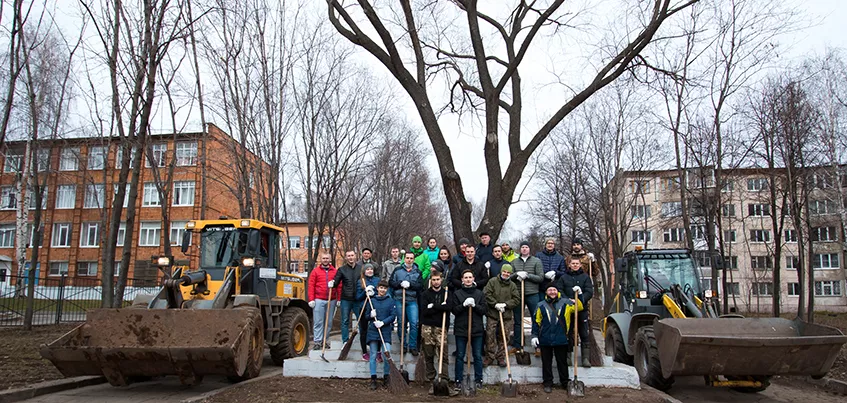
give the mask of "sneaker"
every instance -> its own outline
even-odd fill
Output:
[[[492,360],[489,358],[487,357],[483,359],[483,366],[488,366],[492,364]]]
[[[513,355],[521,351],[518,347],[513,347],[509,350],[509,354]]]
[[[314,343],[313,344],[313,351],[319,351],[321,350],[321,346],[320,343],[316,342]]]
[[[462,386],[462,381],[459,380],[455,381],[455,382],[453,390],[457,393],[461,392]]]
[[[419,355],[419,351],[415,348],[412,348],[410,351],[411,354],[416,357]]]
[[[331,345],[329,341],[328,340],[325,344],[325,348],[327,349],[331,349]]]
[[[364,353],[362,356],[363,361],[369,361],[370,359],[370,357],[369,353]]]
[[[481,380],[477,380],[475,383],[475,389],[481,389],[483,388],[483,384]]]
[[[375,390],[378,388],[377,384],[376,379],[371,379],[369,387],[371,391]]]
[[[448,390],[448,395],[451,397],[459,395],[460,391],[460,389],[450,388]]]
[[[506,361],[503,359],[498,359],[498,366],[501,367],[506,367]]]
[[[544,392],[547,393],[551,393],[552,391],[552,387],[548,385],[544,385],[543,388]]]
[[[381,352],[378,352],[376,357],[376,361],[379,363],[382,363],[383,361],[383,357]]]
[[[428,395],[434,395],[434,386],[432,385],[431,384],[428,390]]]

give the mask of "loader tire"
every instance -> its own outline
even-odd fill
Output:
[[[769,387],[770,383],[770,376],[761,376],[741,377],[725,376],[729,380],[752,380],[761,382],[763,386],[757,387],[731,387],[730,389],[743,393],[756,393],[761,392],[765,390]]]
[[[633,357],[627,353],[621,331],[617,325],[617,324],[610,322],[607,327],[605,341],[605,355],[613,357],[614,361],[629,365],[633,365]]]
[[[274,346],[270,346],[270,353],[274,364],[282,366],[285,359],[293,358],[307,354],[308,350],[309,331],[310,327],[309,322],[309,317],[303,309],[297,307],[289,306],[284,309],[281,316],[280,325],[280,338],[279,343]]]
[[[660,390],[665,391],[669,390],[674,382],[673,375],[669,378],[664,378],[658,352],[657,344],[652,326],[644,326],[637,331],[635,342],[635,348],[634,365],[638,373],[641,382]]]
[[[261,371],[263,360],[265,343],[264,342],[264,333],[262,317],[259,315],[251,319],[247,327],[249,329],[248,344],[248,358],[246,368],[243,374],[239,376],[228,376],[227,379],[231,382],[239,382],[258,377]],[[233,309],[258,309],[254,307],[237,307]]]

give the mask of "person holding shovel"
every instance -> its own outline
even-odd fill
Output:
[[[477,389],[482,387],[483,371],[483,363],[482,352],[484,331],[483,318],[487,311],[484,294],[475,284],[474,270],[467,269],[461,275],[461,288],[455,290],[451,295],[454,318],[454,334],[457,352],[454,372],[456,380],[456,390],[461,391],[464,372],[464,366],[467,349],[467,344],[471,344],[471,352],[473,356],[475,384]]]
[[[314,350],[321,350],[325,339],[324,332],[329,333],[332,325],[332,320],[326,320],[326,316],[332,318],[336,309],[335,301],[338,301],[341,291],[338,289],[333,290],[337,269],[331,265],[331,256],[327,253],[323,253],[320,258],[320,262],[318,266],[313,269],[308,279],[308,296],[309,300],[308,304],[313,310],[313,336]],[[330,348],[329,342],[326,342],[326,348]]]
[[[484,367],[495,363],[501,367],[506,367],[506,350],[507,346],[503,345],[503,338],[501,337],[500,318],[503,318],[503,328],[511,331],[513,327],[513,309],[520,304],[520,296],[518,288],[510,279],[512,275],[512,266],[507,263],[502,265],[496,279],[492,278],[484,288],[485,299],[488,306],[486,326],[486,346],[485,350],[486,356],[483,362]]]
[[[536,257],[531,254],[531,250],[528,242],[524,241],[520,243],[519,256],[510,263],[515,271],[515,275],[511,279],[517,283],[519,289],[523,282],[523,303],[519,306],[515,307],[513,314],[515,318],[522,318],[525,306],[528,312],[531,316],[535,311],[539,300],[539,286],[545,277],[542,262]],[[516,353],[522,351],[524,347],[521,343],[521,335],[524,331],[523,322],[517,321],[514,327],[514,336],[512,342],[512,349],[509,353]]]
[[[364,306],[367,310],[367,297],[373,298],[376,294],[376,289],[380,280],[378,276],[375,272],[375,266],[371,263],[364,263],[362,271],[363,276],[361,280],[357,281],[357,290],[356,295],[359,306]],[[368,321],[364,320],[359,317],[358,322],[360,337],[360,346],[363,352],[362,357],[363,361],[370,361],[370,356],[367,347],[367,338],[363,336],[367,330]],[[378,362],[380,357],[378,353]]]
[[[402,322],[398,330],[405,339],[403,349],[410,352],[415,356],[418,356],[417,343],[418,324],[419,314],[417,299],[417,293],[422,290],[423,282],[421,272],[415,262],[415,254],[412,252],[406,252],[404,256],[404,264],[394,270],[389,283],[392,289],[398,315],[403,316],[403,311],[405,308],[405,319],[409,326],[409,332],[402,331],[406,324]],[[403,296],[405,293],[405,305]]]
[[[449,363],[449,357],[439,353],[441,345],[442,332],[447,331],[442,326],[445,322],[445,314],[449,317],[452,307],[451,302],[447,297],[446,289],[442,287],[443,281],[443,274],[433,265],[430,275],[430,287],[423,292],[421,314],[422,350],[426,367],[426,380],[430,383],[438,376],[446,382],[450,380],[447,371]],[[434,394],[431,386],[428,394]],[[441,362],[437,363],[439,355],[442,357]]]
[[[593,295],[593,284],[589,275],[583,270],[580,259],[577,257],[573,256],[569,258],[566,274],[560,277],[556,284],[557,288],[568,298],[575,299],[575,289],[579,288],[582,291],[578,298],[585,307],[587,308]],[[591,331],[588,325],[588,309],[578,311],[578,320],[579,344],[581,348],[581,366],[589,368],[591,365],[589,357],[590,353],[589,332]],[[573,351],[577,344],[576,339],[569,328],[569,336],[570,340],[568,358],[569,365],[573,362]]]
[[[393,324],[396,319],[396,307],[394,301],[388,294],[389,285],[387,281],[383,280],[377,284],[377,295],[371,298],[370,296],[366,297],[370,302],[369,307],[371,308],[368,318],[368,328],[366,337],[369,347],[369,366],[371,378],[370,387],[371,391],[377,389],[377,362],[376,358],[378,353],[384,351],[388,352],[391,348],[390,343]],[[390,367],[390,363],[387,358],[383,364],[383,386],[388,387]],[[382,340],[386,341],[383,346]]]
[[[569,341],[567,336],[574,314],[574,309],[583,310],[582,303],[578,300],[574,300],[563,298],[554,284],[550,282],[545,291],[545,298],[538,305],[532,316],[532,345],[541,350],[543,388],[546,393],[551,393],[553,384],[552,360],[555,356],[560,385],[566,390],[570,379],[566,362]]]

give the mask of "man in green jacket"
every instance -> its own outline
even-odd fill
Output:
[[[503,325],[507,340],[513,328],[513,309],[520,305],[520,295],[517,286],[510,279],[513,270],[511,265],[504,263],[497,278],[489,280],[484,289],[484,294],[488,307],[486,325],[486,338],[485,357],[483,361],[484,366],[490,365],[496,362],[501,367],[506,367],[505,352],[507,347],[503,343],[500,319],[502,313]]]
[[[426,281],[428,280],[430,271],[431,263],[429,258],[422,247],[422,240],[421,236],[414,236],[412,240],[412,247],[408,250],[413,253],[415,257],[414,261],[421,272],[423,281],[424,281],[424,286],[426,286]]]

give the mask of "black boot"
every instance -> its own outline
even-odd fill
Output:
[[[377,379],[375,375],[371,377],[370,385],[369,386],[370,390],[375,390],[378,388],[376,379]]]
[[[389,377],[388,375],[384,375],[383,380],[383,387],[388,387],[389,381]]]

